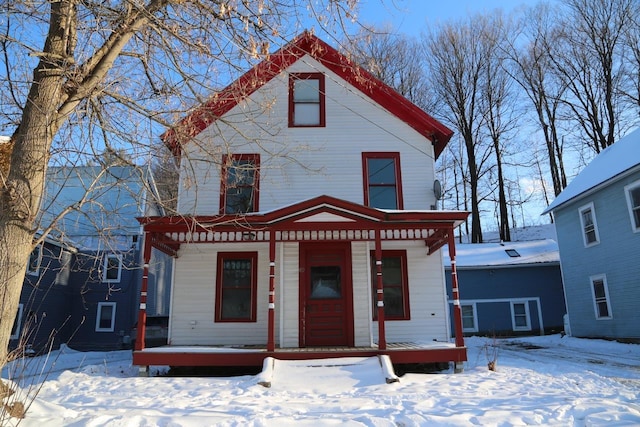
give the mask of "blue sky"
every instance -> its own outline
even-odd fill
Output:
[[[358,8],[358,21],[363,24],[381,26],[389,24],[398,32],[413,36],[419,36],[421,32],[426,26],[450,20],[461,19],[471,14],[489,12],[495,9],[501,9],[506,12],[510,12],[520,7],[532,6],[540,2],[540,0],[360,0]]]

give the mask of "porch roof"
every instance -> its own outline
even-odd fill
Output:
[[[343,235],[324,237],[329,239],[348,240],[373,240],[375,231],[381,231],[383,240],[425,240],[431,254],[447,242],[448,235],[468,217],[468,211],[401,210],[385,210],[373,208],[330,196],[324,195],[269,211],[237,215],[141,217],[137,219],[143,226],[145,232],[150,234],[153,246],[175,257],[181,243],[211,243],[225,241],[268,241],[272,239],[279,241],[295,241],[313,239],[302,233],[350,232]],[[237,237],[221,238],[213,233],[242,233]]]

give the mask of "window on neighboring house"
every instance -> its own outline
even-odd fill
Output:
[[[595,213],[593,202],[585,206],[584,206],[579,209],[580,217],[583,233],[583,237],[584,245],[587,247],[598,244],[599,242],[599,238]]]
[[[325,83],[324,74],[320,73],[294,73],[289,75],[289,127],[325,127]]]
[[[22,324],[23,305],[24,304],[20,303],[18,309],[17,314],[15,318],[14,323],[11,330],[10,339],[18,339],[20,335]]]
[[[364,199],[365,205],[376,208],[385,209],[403,209],[403,201],[401,188],[400,157],[399,153],[382,153],[366,152],[362,153],[363,165],[364,187]]]
[[[115,328],[115,324],[116,304],[115,302],[98,302],[96,321],[96,326],[95,328],[96,332],[113,332]]]
[[[260,164],[260,158],[259,154],[233,154],[223,156],[221,191],[221,213],[226,214],[240,214],[254,212],[258,211],[259,172]]]
[[[512,325],[513,331],[531,331],[531,326],[529,310],[529,305],[526,301],[524,302],[511,302]]]
[[[39,275],[40,266],[42,257],[42,245],[37,245],[30,254],[29,260],[27,268],[27,274],[36,276]]]
[[[463,304],[459,307],[461,307],[462,323],[464,332],[478,332],[475,304]]]
[[[634,232],[640,232],[640,180],[635,182],[625,187],[626,196],[630,215],[632,228]]]
[[[606,278],[603,274],[598,276],[594,276],[590,278],[592,290],[592,294],[594,302],[594,306],[596,319],[608,319],[612,318],[611,309],[609,300],[608,289]]]
[[[216,298],[215,320],[219,322],[256,322],[257,266],[257,252],[235,252],[233,253],[218,253],[216,288]]]
[[[383,295],[385,320],[410,320],[408,276],[406,251],[402,250],[396,250],[394,251],[382,251],[382,263]],[[377,321],[377,272],[375,256],[375,251],[371,255],[373,303],[373,318]]]
[[[121,281],[122,259],[122,254],[106,254],[104,257],[102,277],[102,281],[105,283],[117,283]]]

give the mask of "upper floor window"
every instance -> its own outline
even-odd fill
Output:
[[[410,320],[409,303],[409,295],[406,251],[402,250],[396,250],[394,251],[382,251],[382,258],[383,297],[385,320]],[[373,318],[377,321],[377,269],[375,259],[375,253],[371,254],[373,301]]]
[[[602,275],[597,276],[590,277],[596,319],[609,319],[612,317],[607,285],[606,276]]]
[[[257,252],[248,252],[226,253],[220,252],[218,256],[216,287],[216,299],[215,318],[216,322],[256,322],[257,298]]]
[[[365,205],[376,208],[385,209],[403,209],[403,205],[400,168],[400,155],[396,152],[387,153],[381,152],[362,152],[363,166],[364,190],[364,197]]]
[[[629,212],[630,213],[631,221],[632,228],[634,232],[640,232],[640,181],[637,181],[629,185],[625,186],[625,189]]]
[[[102,281],[106,283],[117,283],[121,281],[122,259],[122,254],[112,254],[106,254],[104,258],[102,277]]]
[[[589,204],[584,206],[579,209],[581,224],[583,232],[583,239],[585,247],[588,247],[599,243],[599,237],[595,213],[593,202]]]
[[[220,204],[222,214],[238,214],[254,212],[258,212],[258,200],[259,178],[260,158],[259,154],[234,154],[223,156],[221,191],[221,197]]]
[[[325,81],[324,74],[320,73],[294,73],[289,75],[289,127],[325,127]]]
[[[40,265],[42,257],[42,245],[37,245],[33,250],[30,255],[29,260],[27,267],[27,274],[32,275],[39,275]]]

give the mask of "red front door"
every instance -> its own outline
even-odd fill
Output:
[[[300,339],[300,347],[319,346],[353,346],[353,308],[352,297],[350,244],[346,243],[332,244],[307,244],[301,243],[300,260]]]

